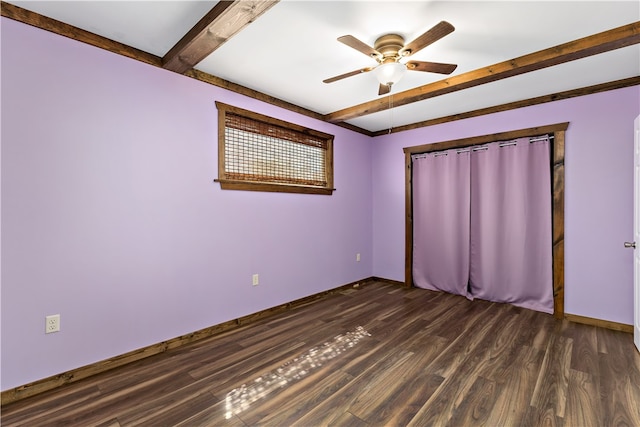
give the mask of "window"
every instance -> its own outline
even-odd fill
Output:
[[[223,189],[321,194],[333,194],[333,136],[317,131],[239,108],[216,102],[219,113],[219,148],[218,155],[219,175],[217,180]]]

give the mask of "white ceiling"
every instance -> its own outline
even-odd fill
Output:
[[[399,33],[409,42],[442,20],[449,21],[456,28],[454,32],[413,55],[410,59],[459,64],[452,76],[484,67],[640,20],[640,2],[636,1],[368,1],[324,1],[282,0],[198,64],[196,69],[319,113],[325,114],[377,99],[378,84],[372,72],[361,74],[329,84],[322,83],[323,79],[376,64],[374,60],[338,42],[337,37],[349,34],[372,46],[376,38],[387,33]],[[640,75],[640,44],[406,105],[352,119],[348,123],[373,131],[404,125],[487,107]],[[215,5],[216,1],[8,1],[16,5],[161,57]],[[410,71],[393,87],[392,94],[441,80],[448,76]]]

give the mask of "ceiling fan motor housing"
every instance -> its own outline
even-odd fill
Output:
[[[388,34],[380,37],[375,41],[374,48],[377,51],[382,54],[382,58],[378,58],[379,62],[382,63],[395,62],[400,59],[399,50],[404,47],[404,39],[402,36],[395,34]]]

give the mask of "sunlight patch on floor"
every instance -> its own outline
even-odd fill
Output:
[[[225,418],[229,419],[234,415],[238,414],[249,408],[251,404],[264,397],[273,391],[291,384],[301,379],[315,369],[319,368],[326,362],[336,357],[347,350],[352,348],[366,336],[372,336],[363,327],[359,326],[355,330],[335,336],[332,340],[324,343],[320,346],[312,348],[292,360],[287,362],[276,369],[266,373],[250,382],[232,390],[226,395],[225,406]]]

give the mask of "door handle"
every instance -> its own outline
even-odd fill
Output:
[[[624,247],[627,248],[636,248],[636,242],[624,242]]]

